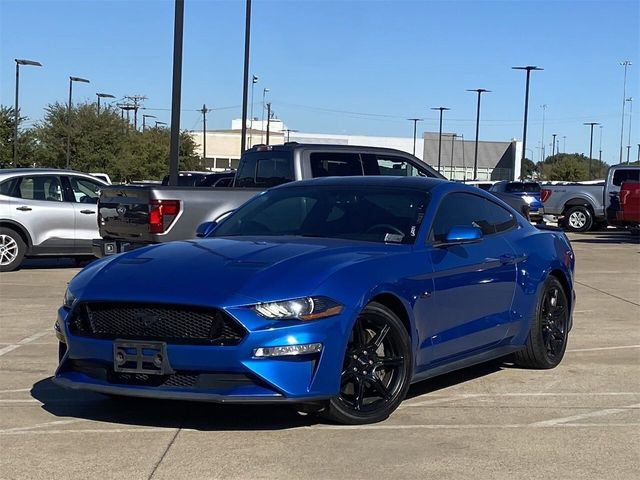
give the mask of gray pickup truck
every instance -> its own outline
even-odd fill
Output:
[[[109,186],[102,189],[98,205],[98,222],[100,238],[93,241],[93,254],[99,257],[129,250],[145,245],[189,238],[193,238],[197,227],[204,222],[214,220],[236,208],[254,196],[271,187],[291,181],[327,176],[347,176],[376,175],[444,177],[427,164],[407,153],[393,149],[342,145],[300,144],[292,142],[282,145],[269,146],[263,145],[256,146],[244,153],[238,167],[233,186],[228,188],[182,187],[147,185],[125,186]]]
[[[555,185],[542,185],[541,196],[545,214],[558,217],[559,225],[568,231],[579,232],[587,231],[595,227],[607,225],[610,216],[616,214],[608,214],[607,210],[616,211],[617,196],[622,183],[629,180],[638,181],[640,167],[631,165],[620,164],[611,166],[608,170],[606,180],[595,183],[575,183]]]

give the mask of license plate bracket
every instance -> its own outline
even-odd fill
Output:
[[[115,372],[126,373],[134,373],[152,375],[166,375],[174,373],[168,360],[167,351],[167,347],[165,342],[152,342],[121,340],[114,340],[113,347],[113,367]]]

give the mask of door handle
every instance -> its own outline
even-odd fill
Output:
[[[93,214],[96,212],[92,210],[81,210],[80,213],[85,214]]]
[[[33,209],[27,206],[20,206],[22,207],[17,207],[16,210],[23,211],[30,211]]]
[[[521,262],[527,258],[526,255],[522,255],[504,254],[499,257],[500,262],[503,264],[508,265],[515,264]]]

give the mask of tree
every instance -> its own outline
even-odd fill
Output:
[[[15,119],[14,108],[0,105],[0,168],[9,168],[13,166],[13,150]],[[18,139],[18,147],[17,166],[22,167],[33,166],[34,160],[35,138],[31,129],[26,129],[20,128],[27,118],[19,116],[18,121],[19,128]]]
[[[535,163],[528,158],[524,158],[523,163],[522,161],[521,168],[520,177],[523,179],[532,178],[534,173],[537,172],[537,167]]]
[[[587,156],[575,153],[573,154],[559,153],[548,157],[542,162],[538,162],[538,168],[541,178],[547,180],[580,181],[589,180],[589,163],[591,163],[592,170],[592,179],[601,179],[605,177],[609,165],[597,159],[591,159],[591,162]]]

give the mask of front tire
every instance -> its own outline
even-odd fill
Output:
[[[1,227],[0,230],[0,272],[10,272],[20,267],[25,254],[26,246],[21,236],[14,230],[9,228]]]
[[[562,285],[556,277],[550,275],[545,282],[537,305],[536,312],[526,343],[525,349],[515,353],[515,364],[521,367],[539,369],[548,369],[555,368],[561,361],[564,355],[567,344],[569,324],[569,304],[566,293]]]
[[[568,209],[565,214],[564,223],[564,229],[571,232],[584,232],[590,230],[593,224],[593,216],[589,208],[582,206],[575,206]]]
[[[328,405],[322,414],[331,421],[343,424],[364,424],[380,422],[388,417],[399,405],[405,397],[409,387],[412,371],[412,352],[410,338],[404,325],[395,313],[385,306],[375,301],[366,306],[357,319],[348,343],[341,375],[340,393],[329,401]]]

